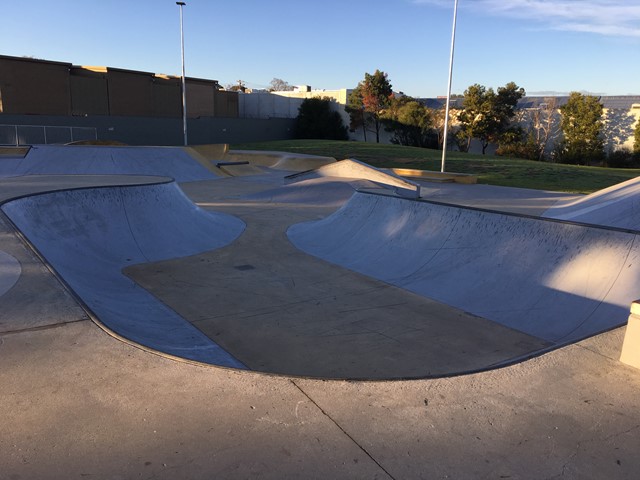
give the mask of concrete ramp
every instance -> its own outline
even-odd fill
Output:
[[[27,154],[30,148],[29,146],[21,147],[23,146],[0,146],[0,158],[9,157],[24,158]]]
[[[329,177],[304,180],[240,197],[244,200],[258,201],[262,203],[274,203],[295,204],[318,207],[322,206],[339,208],[358,190],[363,189],[372,190],[377,188],[382,191],[375,183],[365,180]]]
[[[628,229],[640,231],[640,176],[586,196],[561,202],[549,209],[543,215],[544,217]]]
[[[291,175],[285,177],[285,183],[288,184],[306,180],[327,177],[346,178],[368,180],[384,187],[392,190],[399,195],[411,198],[420,198],[420,185],[405,179],[391,172],[383,171],[364,163],[354,159],[347,159],[337,162],[328,164],[315,169]]]
[[[171,177],[180,182],[203,180],[217,178],[215,174],[193,158],[180,147],[134,147],[41,145],[32,147],[24,158],[0,159],[0,178],[12,176],[54,174],[151,175]]]
[[[272,168],[277,170],[294,171],[300,172],[315,169],[327,164],[336,162],[335,158],[329,157],[273,151],[230,150],[225,156],[226,161],[242,162],[247,161],[253,165]]]
[[[625,324],[630,303],[638,297],[640,274],[640,246],[636,234],[631,232],[451,206],[357,192],[344,207],[323,220],[295,225],[288,230],[289,239],[300,249],[317,257],[557,344],[571,342]]]
[[[62,191],[26,197],[8,202],[1,208],[4,212],[70,287],[108,328],[127,339],[168,354],[194,360],[242,369],[242,364],[178,315],[120,272],[129,265],[187,256],[222,247],[232,242],[244,230],[244,223],[235,217],[218,213],[212,214],[198,208],[187,198],[175,182],[149,185],[95,188]]]
[[[203,145],[196,145],[185,147],[186,150],[191,152],[195,151],[203,157],[210,161],[218,161],[224,159],[229,150],[229,144],[205,144]]]

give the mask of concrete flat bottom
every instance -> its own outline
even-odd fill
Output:
[[[291,224],[324,217],[336,208],[284,203],[258,203],[238,198],[239,193],[247,191],[247,183],[236,179],[182,184],[183,190],[199,205],[237,216],[247,224],[246,230],[234,243],[224,248],[190,257],[127,267],[125,273],[199,329],[252,370],[283,374],[335,378],[403,378],[453,374],[481,369],[538,351],[550,344],[542,340],[317,259],[294,248],[286,237],[286,230]],[[252,189],[266,188],[269,184],[259,184]]]

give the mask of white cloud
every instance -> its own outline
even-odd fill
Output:
[[[640,38],[640,0],[459,0],[459,9],[468,8],[486,15],[501,16],[526,20],[553,30],[585,32],[611,36],[636,37]],[[427,4],[445,8],[453,8],[453,0],[412,0],[417,4]]]

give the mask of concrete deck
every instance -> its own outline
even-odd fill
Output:
[[[152,175],[170,177],[179,181],[191,181],[216,178],[215,170],[197,162],[186,150],[167,147],[117,147],[40,145],[33,146],[23,158],[0,158],[0,178],[13,176],[36,175],[82,174],[87,175]]]
[[[4,413],[0,449],[0,479],[115,478],[416,478],[573,478],[578,479],[635,478],[640,467],[639,371],[618,362],[624,327],[505,368],[458,377],[405,381],[352,382],[292,378],[178,362],[120,341],[99,328],[64,286],[20,240],[6,220],[0,217],[0,249],[3,253],[2,273],[13,283],[0,299],[0,407]],[[247,245],[257,239],[264,250],[284,238],[283,227],[290,221],[326,217],[352,195],[352,182],[332,182],[284,191],[267,177],[247,177],[181,184],[187,194],[204,208],[237,214],[247,223]],[[537,192],[485,188],[481,185],[439,185],[430,192],[440,200],[457,198],[481,206],[501,207],[512,210],[547,210],[560,196]],[[243,274],[257,274],[269,268],[257,248],[241,250],[244,235],[228,246],[205,254],[219,269],[232,268],[241,287]],[[135,185],[158,180],[129,177],[89,178],[61,177],[15,179],[13,195],[21,196],[40,183],[43,190],[125,182]],[[286,264],[272,266],[275,291],[290,278],[279,275]],[[169,260],[155,265],[180,270],[179,261]],[[293,264],[300,252],[282,250]],[[153,281],[165,274],[147,272]],[[331,275],[340,267],[324,266]],[[250,256],[235,258],[234,254],[243,252]],[[16,279],[16,262],[20,265],[20,276]]]
[[[545,217],[571,221],[634,230],[640,230],[640,178],[635,178],[599,191],[587,196],[565,199],[554,205],[544,212]]]

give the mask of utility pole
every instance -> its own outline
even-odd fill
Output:
[[[445,173],[446,151],[447,147],[448,127],[449,119],[450,103],[451,91],[452,77],[454,54],[457,12],[458,0],[454,0],[454,7],[453,22],[450,55],[450,61],[448,78],[447,97],[446,103],[444,125],[443,146],[441,166],[441,172]]]
[[[188,142],[187,137],[187,122],[186,99],[185,65],[184,46],[183,19],[183,7],[187,4],[184,2],[176,2],[176,5],[178,5],[180,10],[180,24],[181,46],[182,74],[181,82],[182,96],[182,108],[183,124],[184,146],[187,146]]]

